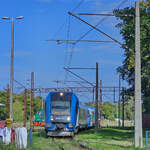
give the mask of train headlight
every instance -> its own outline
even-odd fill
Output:
[[[69,128],[73,128],[73,124],[69,124]]]
[[[70,121],[71,119],[71,117],[69,115],[67,118],[67,121]]]
[[[60,95],[61,96],[63,96],[65,94],[61,92]]]
[[[50,118],[51,121],[54,121],[54,117],[52,115]]]

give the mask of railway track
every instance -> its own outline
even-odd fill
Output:
[[[59,143],[54,139],[56,138],[52,138],[52,142],[54,142],[54,143],[58,148],[60,150],[66,150],[64,148],[61,144],[57,144]]]
[[[48,137],[52,140],[49,140],[54,144],[55,144],[58,149],[59,150],[95,150],[95,149],[88,146],[88,142],[87,141],[79,140],[81,139],[76,139],[76,137],[50,137],[52,138]],[[42,131],[43,132],[44,130],[44,128],[38,127],[40,128],[35,127],[37,128],[34,128],[34,131],[41,133],[38,131]],[[44,135],[45,131],[44,133],[42,133],[39,135],[45,137],[45,133]],[[72,149],[67,148],[67,144],[69,146],[70,144],[71,148]]]
[[[75,142],[79,142],[78,143],[82,149],[89,150],[95,150],[92,148],[87,146],[87,143],[84,142],[80,140],[79,140]]]
[[[71,149],[67,149],[66,146],[63,145],[70,145],[72,149],[70,150],[96,150],[92,148],[87,146],[87,145],[88,144],[83,141],[79,140],[75,140],[72,138],[52,138],[52,142],[56,145],[59,150],[69,150]],[[62,141],[63,139],[63,143]]]

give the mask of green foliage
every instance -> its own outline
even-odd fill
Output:
[[[13,111],[14,121],[19,122],[23,122],[24,118],[24,108],[23,110],[24,106],[23,103],[18,100],[19,101],[16,100],[13,104]]]
[[[144,101],[143,105],[144,103],[144,112],[149,114],[150,112],[150,95],[149,97],[145,97]]]
[[[99,150],[132,150],[134,149],[133,144],[133,136],[134,138],[133,130],[129,129],[128,130],[126,129],[108,128],[100,128],[97,133],[95,133],[94,129],[83,131],[78,133],[80,134],[76,135],[78,136],[78,139],[83,141],[87,144],[86,145],[94,149]]]
[[[124,102],[125,100],[124,105],[124,119],[127,120],[133,120],[134,118],[134,100],[132,96],[127,96],[129,97],[125,97]],[[121,119],[122,117],[122,108],[123,110],[122,106],[123,108],[123,104],[121,101]]]
[[[14,94],[13,97],[13,117],[14,121],[19,122],[23,122],[24,118],[24,93],[19,93],[21,94]],[[0,91],[0,103],[1,103],[5,104],[6,106],[2,107],[0,107],[0,115],[1,119],[5,119],[6,117],[6,110],[7,105],[6,105],[7,98],[7,93],[4,91]],[[34,114],[40,109],[41,109],[42,102],[41,100],[42,98],[38,96],[36,96],[34,97],[34,101],[33,108]],[[30,118],[30,93],[28,93],[27,96],[27,120],[31,119]]]
[[[113,104],[110,102],[104,102],[103,104],[102,115],[103,115],[105,119],[111,120],[115,120],[113,119],[117,118],[117,105]]]
[[[8,144],[10,145],[5,145],[5,144],[0,142],[0,150],[18,150],[20,149],[16,148],[14,143]]]
[[[113,119],[118,118],[118,103],[112,104],[114,103],[108,102],[104,102],[102,106],[102,115],[103,115],[105,119],[111,120],[115,120]],[[124,105],[124,119],[127,120],[133,120],[134,114],[133,105],[134,107],[134,100],[132,96],[126,96],[124,100],[125,100]],[[121,98],[120,107],[120,118],[122,119],[123,104],[121,103],[123,102]],[[95,103],[89,102],[87,102],[86,105],[95,107]],[[100,109],[100,104],[99,107]]]
[[[2,91],[0,91],[0,103],[5,104],[6,104],[7,98],[6,92]],[[4,106],[0,107],[0,119],[4,120],[4,119],[6,116],[6,108],[7,107]]]
[[[148,101],[148,98],[146,97],[150,97],[150,77],[149,79],[150,73],[150,26],[150,1],[149,0],[143,1],[140,4],[140,15],[141,35],[141,63],[142,69],[141,67],[142,76],[141,74],[142,80],[142,95],[144,100],[144,104],[145,112],[150,113],[150,106],[149,104],[149,109],[146,105],[150,103],[145,101]],[[133,95],[134,89],[134,66],[135,46],[135,18],[133,17],[128,17],[122,16],[116,18],[120,19],[121,23],[117,24],[116,27],[120,28],[120,34],[122,35],[124,42],[125,47],[123,47],[125,51],[124,52],[124,58],[123,65],[119,67],[118,67],[117,71],[121,74],[122,78],[128,82],[131,87],[127,91],[131,94],[129,95]],[[123,8],[125,9],[118,10],[114,10],[114,13],[117,14],[132,14],[134,17],[135,12],[135,8]],[[127,47],[129,48],[124,48]]]

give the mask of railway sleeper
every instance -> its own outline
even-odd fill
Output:
[[[79,143],[80,147],[85,149],[88,150],[96,150],[92,148],[87,146],[88,145],[84,142],[79,140],[77,142]]]

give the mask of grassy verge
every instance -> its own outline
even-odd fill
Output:
[[[92,129],[88,131],[84,131],[79,134],[76,138],[81,139],[86,143],[87,143],[88,146],[98,150],[102,150],[104,149],[111,150],[122,149],[126,150],[129,149],[133,149],[133,131],[128,129],[128,130],[123,129],[109,128],[102,128],[101,130],[100,128],[96,134],[93,129]]]
[[[0,150],[17,150],[17,148],[16,148],[14,143],[8,144],[10,145],[5,145],[4,143],[0,143]]]
[[[60,145],[66,150],[80,150],[81,148],[79,145],[78,141],[91,148],[94,150],[134,150],[133,143],[134,138],[134,134],[133,129],[129,128],[124,129],[114,128],[102,128],[101,130],[100,128],[96,134],[93,129],[82,131],[80,131],[72,140],[69,138],[55,138],[56,142]],[[46,138],[44,130],[40,130],[42,131],[34,132],[33,133],[33,150],[59,150],[59,147],[53,142],[52,138]],[[0,150],[17,150],[13,144],[7,146],[0,144]],[[27,150],[31,149],[28,146]],[[145,136],[145,134],[143,134],[144,138]],[[144,139],[144,144],[145,142],[145,138]]]

